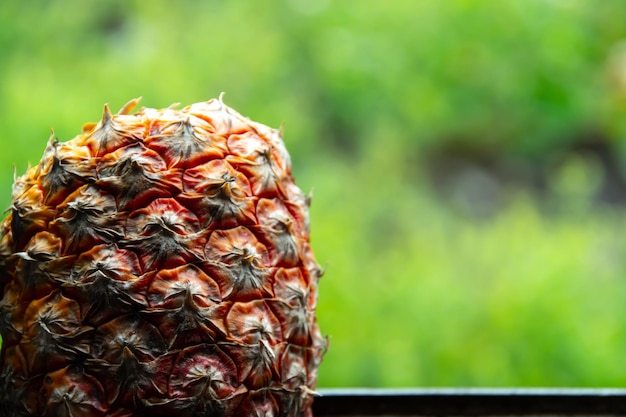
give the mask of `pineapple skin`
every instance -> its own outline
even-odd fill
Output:
[[[315,317],[318,280],[322,275],[309,244],[308,199],[294,183],[290,160],[279,132],[241,116],[219,99],[190,105],[180,110],[143,108],[131,115],[138,100],[133,100],[114,116],[106,105],[101,122],[84,125],[82,134],[63,144],[51,136],[40,163],[15,180],[9,214],[2,223],[0,249],[0,331],[3,341],[0,353],[0,417],[19,416],[310,416],[318,367],[326,347]]]

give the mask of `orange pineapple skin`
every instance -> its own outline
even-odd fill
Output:
[[[63,144],[51,137],[40,163],[15,180],[9,214],[2,223],[0,249],[0,334],[3,340],[0,356],[0,416],[258,416],[310,416],[318,367],[326,346],[315,317],[318,281],[322,275],[309,244],[308,199],[294,183],[290,160],[279,132],[241,116],[217,98],[183,108],[143,109],[131,114],[138,100],[133,100],[114,116],[106,105],[101,122],[84,125],[83,133]]]

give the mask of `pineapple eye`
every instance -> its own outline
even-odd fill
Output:
[[[274,218],[271,220],[273,220],[271,228],[278,234],[289,233],[289,235],[292,231],[293,223],[290,219],[278,218]]]
[[[232,176],[228,171],[225,171],[221,176],[225,183],[230,183],[235,182],[236,178],[233,174]]]

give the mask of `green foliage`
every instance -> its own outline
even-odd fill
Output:
[[[320,386],[399,386],[432,385],[489,386],[526,385],[617,386],[624,385],[626,323],[622,318],[626,294],[625,225],[623,212],[593,208],[589,201],[603,179],[593,160],[572,157],[553,171],[546,185],[550,192],[547,211],[523,191],[506,192],[504,208],[486,220],[467,219],[435,197],[421,167],[433,150],[452,140],[494,152],[500,160],[540,161],[569,146],[577,132],[592,129],[605,133],[618,148],[626,150],[626,126],[623,115],[626,93],[619,42],[626,38],[625,5],[621,0],[394,1],[276,0],[261,2],[176,1],[3,1],[0,10],[0,206],[8,207],[14,166],[18,175],[38,161],[52,128],[61,141],[77,135],[83,122],[99,120],[105,101],[115,110],[132,98],[143,95],[142,105],[158,107],[206,100],[226,91],[225,102],[244,114],[274,127],[283,124],[299,185],[315,191],[312,209],[313,246],[327,273],[322,281],[319,308],[320,322],[332,345],[320,372]]]
[[[331,335],[331,347],[321,371],[322,384],[332,386],[624,386],[622,350],[626,342],[623,299],[626,295],[626,264],[624,260],[626,223],[622,212],[590,212],[583,202],[573,197],[568,200],[572,212],[549,218],[539,213],[534,202],[522,193],[511,206],[488,222],[478,223],[455,217],[431,200],[413,192],[410,185],[397,178],[377,178],[363,165],[356,176],[344,176],[340,186],[326,188],[313,205],[314,241],[318,256],[327,262],[328,276],[322,282],[319,309],[322,328]],[[365,181],[372,190],[366,195],[360,195],[358,181]],[[386,203],[370,209],[372,194]],[[338,200],[342,200],[342,211],[337,210]]]

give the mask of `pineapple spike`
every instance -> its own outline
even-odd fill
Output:
[[[97,125],[97,123],[95,122],[86,122],[82,127],[82,133],[89,133],[94,130],[94,129]]]
[[[112,118],[112,114],[109,107],[108,103],[107,102],[104,106],[103,114],[101,124],[103,125],[101,126],[106,126],[111,122]]]
[[[140,101],[141,101],[142,97],[138,97],[129,101],[119,110],[118,115],[126,115],[130,114]]]
[[[58,145],[59,141],[55,134],[54,130],[51,127],[47,145],[48,147],[52,146],[55,147]]]

